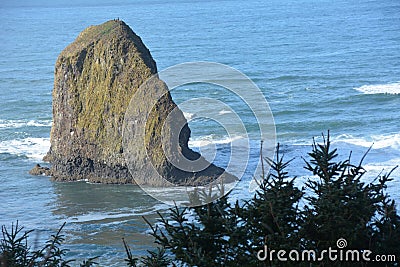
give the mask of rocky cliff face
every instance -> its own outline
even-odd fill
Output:
[[[187,145],[191,133],[181,112],[178,111],[173,123],[165,119],[176,106],[164,84],[159,89],[166,92],[152,109],[151,115],[146,119],[146,123],[138,126],[144,128],[145,134],[144,142],[129,143],[129,152],[134,154],[129,170],[125,158],[122,136],[125,113],[132,97],[146,80],[157,72],[156,64],[149,51],[138,36],[123,21],[113,20],[100,25],[87,28],[78,36],[76,40],[62,51],[56,62],[53,95],[53,123],[51,131],[51,148],[44,159],[52,164],[50,172],[55,180],[72,180],[87,179],[92,182],[111,183],[133,183],[137,181],[143,184],[158,184],[147,170],[149,162],[153,164],[158,172],[165,178],[177,184],[203,184],[220,176],[225,171],[211,164],[206,170],[196,173],[179,170],[169,163],[161,148],[161,137],[163,124],[167,131],[174,123],[185,124],[179,135],[179,149],[188,158],[200,158],[199,154],[190,150]],[[142,100],[134,103],[134,107],[140,112],[134,115],[137,120],[141,116],[140,110],[146,109],[151,101],[153,87],[144,92]],[[145,147],[146,153],[142,152]]]

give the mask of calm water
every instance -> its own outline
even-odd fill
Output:
[[[267,1],[156,1],[132,1],[122,0],[113,5],[103,1],[96,5],[56,1],[50,6],[41,2],[12,4],[9,0],[0,3],[0,207],[0,224],[9,224],[17,219],[28,228],[36,228],[40,239],[45,238],[65,221],[68,247],[72,256],[80,258],[102,255],[101,265],[109,266],[124,255],[121,238],[125,237],[137,254],[141,254],[152,245],[152,238],[145,234],[149,230],[140,216],[156,219],[155,211],[163,211],[168,207],[147,196],[137,186],[97,185],[83,183],[53,183],[46,177],[32,177],[27,172],[47,152],[52,117],[51,108],[54,64],[58,55],[86,26],[117,18],[123,19],[142,39],[151,52],[160,70],[172,65],[189,61],[213,61],[230,65],[248,75],[260,88],[269,102],[275,118],[278,141],[284,144],[283,149],[288,158],[297,157],[291,170],[302,178],[305,174],[297,165],[310,149],[312,138],[329,129],[333,135],[334,143],[345,155],[352,150],[356,161],[373,142],[373,149],[366,160],[369,180],[383,169],[388,170],[400,163],[400,46],[400,2],[396,0],[380,1],[311,1],[307,0]],[[223,148],[231,140],[210,122],[196,118],[196,110],[184,110],[194,119],[190,124],[193,136],[191,146],[207,150],[206,142],[217,141]],[[240,114],[246,114],[245,107],[226,91],[204,86],[192,86],[173,91],[173,97],[179,103],[190,97],[216,95]],[[251,195],[247,189],[250,177],[245,176],[232,197],[245,198]],[[400,171],[395,171],[389,191],[399,202]],[[248,118],[248,130],[252,131],[252,119]],[[254,152],[252,165],[256,164],[258,156]],[[253,147],[258,147],[258,140],[251,140]]]

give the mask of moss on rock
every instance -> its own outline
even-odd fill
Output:
[[[51,174],[55,180],[74,180],[87,179],[92,182],[111,183],[135,183],[125,160],[122,135],[125,114],[132,97],[143,83],[157,72],[156,64],[150,53],[141,40],[124,22],[117,20],[112,20],[97,26],[91,26],[81,32],[74,42],[67,46],[58,57],[55,67],[55,76],[53,94],[53,123],[51,131],[51,148],[44,159],[52,163]],[[158,103],[147,120],[147,125],[142,125],[146,133],[144,144],[134,146],[135,164],[150,160],[159,172],[175,181],[187,181],[192,174],[177,170],[169,164],[163,152],[161,143],[162,127],[169,112],[176,107],[165,85],[166,94]],[[186,146],[191,132],[184,120],[185,125],[180,143],[182,149],[192,156],[200,157]],[[207,172],[201,174],[203,180],[213,179],[219,176],[224,170],[211,164]],[[152,101],[146,102],[156,88],[150,88],[146,97],[134,104],[140,115],[140,110],[145,110]],[[143,179],[143,183],[153,184],[150,179]],[[136,174],[142,177],[146,175],[145,170]],[[135,170],[137,166],[133,166],[130,170]],[[146,149],[147,153],[142,152]]]

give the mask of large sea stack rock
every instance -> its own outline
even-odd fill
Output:
[[[203,171],[195,173],[179,170],[169,163],[165,156],[160,153],[162,127],[171,128],[173,124],[185,124],[179,135],[179,149],[189,159],[201,158],[199,154],[194,152],[188,148],[188,140],[191,132],[181,111],[177,112],[172,123],[166,120],[168,113],[177,107],[165,86],[166,94],[158,101],[151,114],[151,121],[140,127],[147,127],[145,142],[137,142],[137,152],[146,148],[146,153],[133,153],[134,165],[137,161],[138,167],[130,166],[131,173],[125,160],[122,135],[124,122],[124,116],[131,99],[142,83],[157,72],[156,63],[140,38],[123,21],[113,20],[100,25],[88,27],[78,36],[76,40],[62,51],[56,63],[53,96],[53,123],[51,131],[51,147],[44,159],[52,164],[50,172],[53,178],[61,181],[86,179],[92,182],[109,183],[135,183],[135,179],[142,184],[160,184],[154,177],[147,177],[146,163],[153,162],[157,170],[163,177],[176,184],[203,184],[219,177],[225,171],[212,164]],[[147,88],[141,101],[134,103],[133,109],[140,110],[145,109],[151,102],[152,88]]]

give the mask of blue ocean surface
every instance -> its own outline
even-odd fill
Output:
[[[124,253],[121,237],[125,238],[136,255],[142,255],[154,244],[142,216],[153,222],[157,219],[156,211],[164,212],[169,206],[154,200],[135,185],[109,185],[89,184],[85,182],[65,183],[52,182],[48,177],[29,176],[28,171],[37,163],[41,162],[48,149],[52,117],[52,93],[55,61],[58,55],[85,27],[118,18],[125,21],[142,39],[151,52],[159,70],[184,62],[203,61],[217,62],[228,65],[244,73],[259,87],[267,100],[274,116],[277,138],[287,159],[295,157],[290,168],[291,174],[299,176],[299,185],[310,175],[302,169],[303,159],[310,151],[313,136],[319,142],[321,134],[330,130],[333,142],[344,159],[352,151],[352,161],[357,162],[372,144],[372,150],[365,159],[366,181],[372,180],[382,171],[387,172],[400,163],[400,2],[396,0],[342,1],[278,0],[174,1],[37,1],[7,1],[0,2],[0,224],[10,225],[17,220],[29,229],[37,229],[34,234],[42,241],[66,221],[66,245],[70,256],[81,259],[101,255],[99,262],[104,266],[120,266]],[[232,198],[247,199],[253,194],[248,190],[251,170],[258,162],[257,148],[261,140],[252,137],[257,130],[254,119],[245,115],[247,107],[228,91],[205,85],[194,85],[178,88],[172,92],[173,99],[179,104],[193,97],[218,97],[240,116],[250,135],[251,154],[248,171],[232,194]],[[225,165],[224,151],[233,140],[242,140],[245,136],[227,136],[222,127],[215,127],[214,122],[196,117],[202,110],[184,110],[192,131],[190,146],[206,153],[209,145],[216,143],[223,155],[215,160],[216,164]],[[395,170],[388,191],[396,201],[400,203],[400,170]],[[228,114],[230,110],[219,110],[221,116]],[[205,103],[200,109],[213,109]]]

